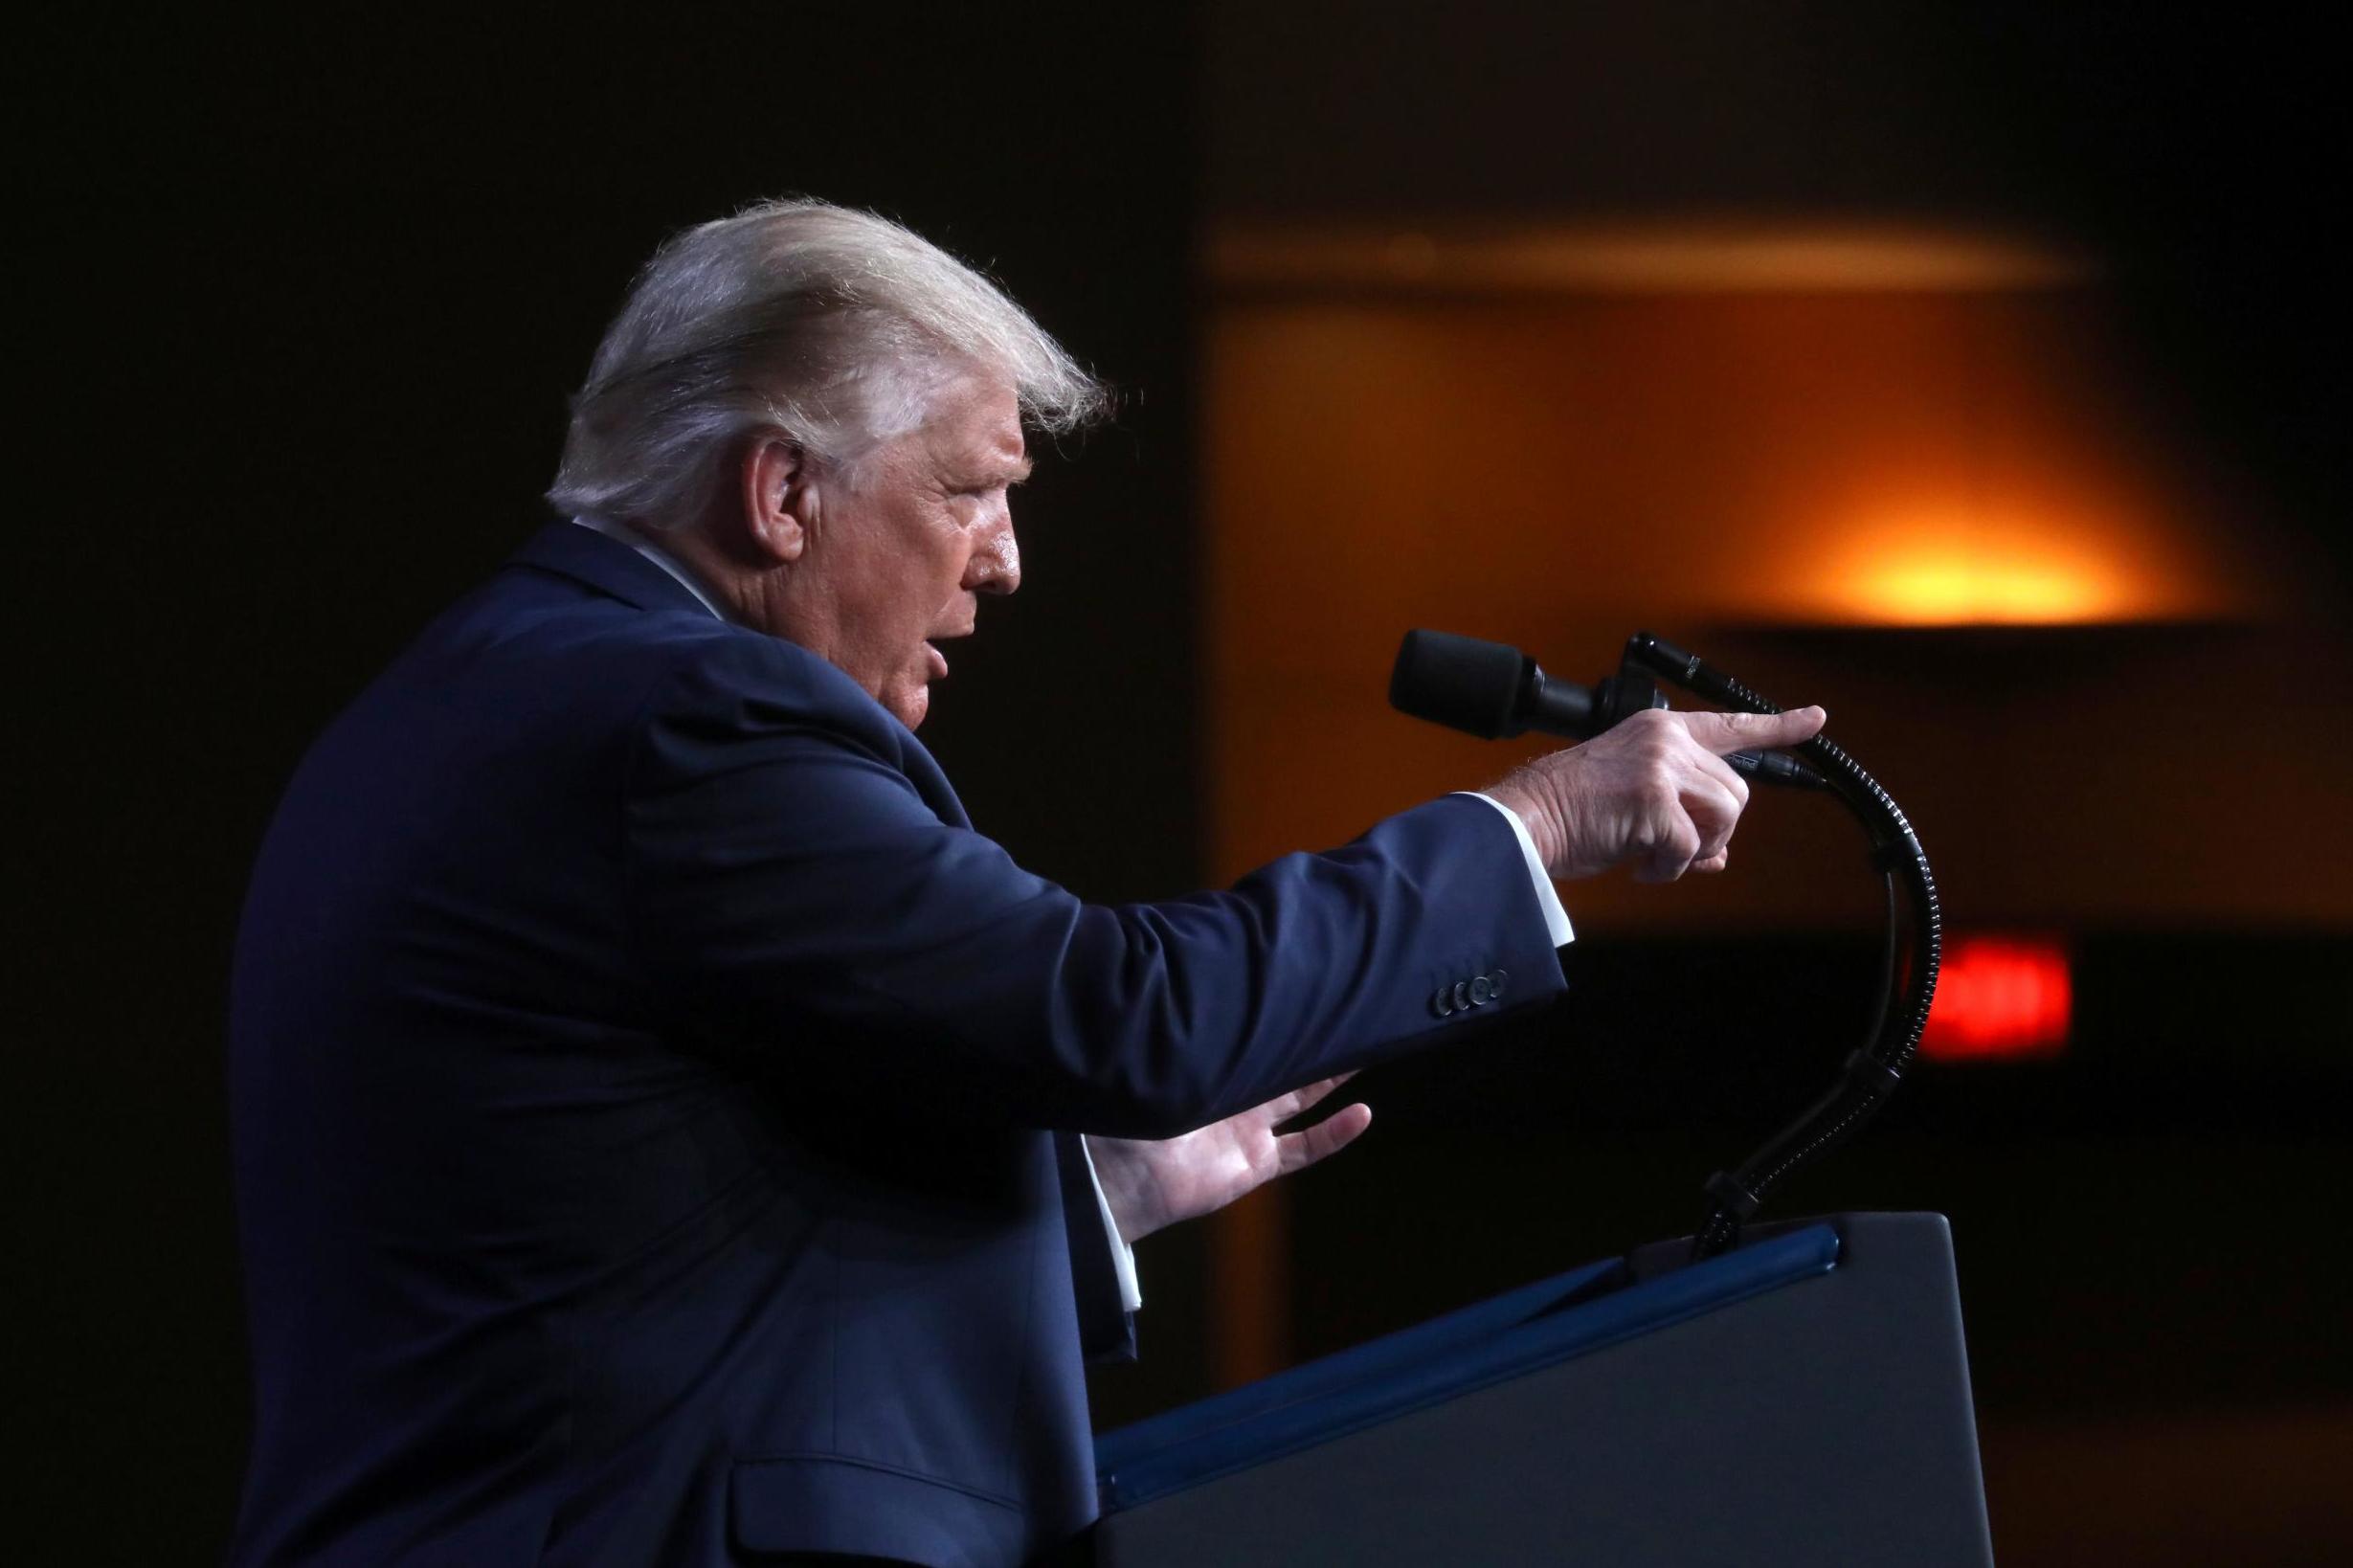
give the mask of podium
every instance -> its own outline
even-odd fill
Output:
[[[1850,1214],[1755,1227],[1737,1249],[1688,1263],[1688,1243],[1664,1243],[1558,1275],[1098,1439],[1097,1464],[1104,1513],[1092,1533],[1093,1560],[1105,1568],[1333,1564],[1603,1565],[1612,1568],[1863,1564],[1984,1568],[1992,1562],[1949,1229],[1939,1214]]]

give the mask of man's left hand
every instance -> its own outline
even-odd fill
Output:
[[[1165,1140],[1134,1140],[1087,1135],[1087,1146],[1121,1237],[1131,1244],[1156,1229],[1219,1209],[1268,1181],[1316,1163],[1354,1141],[1370,1124],[1372,1109],[1361,1103],[1351,1105],[1303,1131],[1277,1135],[1275,1128],[1318,1104],[1351,1076],[1345,1074],[1315,1083],[1194,1131]]]

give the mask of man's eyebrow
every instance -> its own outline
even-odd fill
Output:
[[[1000,450],[983,456],[971,454],[968,463],[960,465],[961,477],[955,482],[961,485],[976,489],[990,489],[1019,485],[1029,478],[1033,470],[1033,460],[1025,454],[1008,459]]]

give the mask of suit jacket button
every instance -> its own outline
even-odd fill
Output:
[[[1454,1006],[1457,1010],[1468,1009],[1471,1004],[1468,994],[1468,981],[1456,981],[1451,989],[1451,998]]]
[[[1488,977],[1490,985],[1490,995],[1499,997],[1503,995],[1508,977],[1508,972],[1499,968],[1491,972]]]
[[[1454,1009],[1450,988],[1442,986],[1433,996],[1431,1004],[1434,1014],[1441,1018],[1448,1016]]]
[[[1494,993],[1490,977],[1482,974],[1469,982],[1469,999],[1474,1006],[1486,1005],[1492,999]]]

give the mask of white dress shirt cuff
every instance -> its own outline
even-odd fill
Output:
[[[1122,1237],[1096,1172],[1087,1139],[1082,1136],[1079,1141],[1109,1246],[1123,1310],[1131,1313],[1140,1309],[1142,1299],[1134,1263],[1133,1249]]]
[[[1526,825],[1514,811],[1500,801],[1479,792],[1457,792],[1484,801],[1502,814],[1510,824],[1518,843],[1554,947],[1565,946],[1574,940],[1574,931],[1550,877],[1546,873]]]

